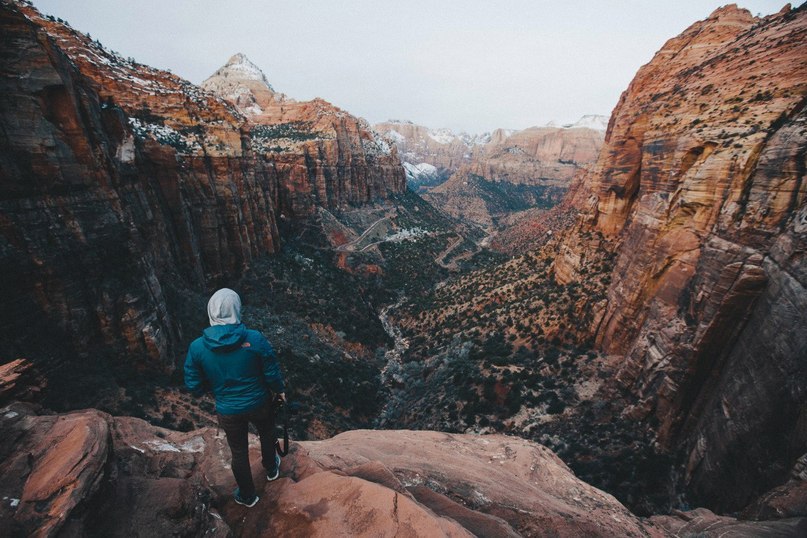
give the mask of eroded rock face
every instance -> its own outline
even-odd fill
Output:
[[[533,127],[520,131],[516,131],[505,137],[494,137],[484,148],[484,153],[474,158],[470,164],[470,171],[480,176],[503,180],[518,184],[553,184],[566,187],[576,171],[596,161],[604,136],[602,131],[584,127],[563,128],[547,127]]]
[[[86,410],[62,415],[38,416],[28,405],[12,404],[0,410],[0,422],[4,434],[0,447],[2,458],[0,465],[0,527],[11,536],[101,535],[105,536],[230,535],[229,529],[211,507],[211,495],[201,465],[212,432],[182,434],[152,427],[142,420],[123,417],[113,417],[95,410]]]
[[[447,177],[461,166],[468,163],[472,152],[478,145],[487,143],[487,138],[483,138],[467,136],[459,136],[447,129],[441,129],[435,130],[406,121],[391,121],[375,124],[374,128],[396,145],[403,161],[416,165],[422,163],[427,163],[433,166]]]
[[[410,122],[391,121],[375,124],[375,129],[390,138],[397,146],[403,160],[413,164],[427,163],[450,175],[463,167],[469,167],[469,172],[493,180],[507,181],[518,184],[533,184],[540,180],[549,181],[554,180],[568,183],[577,169],[595,161],[603,140],[604,132],[591,123],[570,125],[564,128],[551,126],[533,127],[519,131],[502,129],[497,129],[491,133],[473,136],[463,133],[458,135],[446,129],[433,130]]]
[[[0,291],[9,305],[0,316],[1,332],[8,358],[25,357],[45,370],[62,361],[105,357],[169,371],[181,355],[182,327],[167,296],[206,292],[223,280],[235,278],[257,257],[279,249],[278,219],[310,216],[318,206],[332,208],[378,200],[405,188],[404,172],[393,151],[361,121],[323,101],[294,104],[289,114],[272,119],[265,115],[254,121],[237,107],[173,75],[122,58],[61,23],[43,16],[25,2],[4,1],[0,6],[1,39],[0,121],[5,135],[0,143],[0,265],[3,275]]]
[[[682,446],[688,457],[683,479],[697,500],[719,510],[739,509],[759,493],[781,482],[794,461],[807,449],[807,432],[804,428],[807,389],[807,267],[804,254],[807,245],[805,159],[807,144],[807,11],[802,7],[759,20],[733,5],[722,8],[668,42],[635,77],[614,111],[600,158],[587,180],[589,188],[576,193],[576,206],[581,215],[577,229],[566,237],[555,265],[557,278],[565,282],[580,279],[581,235],[595,230],[609,236],[618,254],[604,317],[592,331],[604,352],[625,356],[617,377],[620,388],[638,398],[638,404],[625,412],[643,420],[657,418],[659,442],[670,448]]]
[[[734,518],[723,516],[719,516],[706,509],[697,509],[689,512],[679,512],[669,516],[654,516],[650,518],[650,522],[666,530],[673,536],[730,536],[740,538],[754,538],[766,536],[774,537],[801,536],[807,532],[807,519],[801,518],[792,518],[775,521],[757,522],[738,520]]]
[[[10,406],[2,409],[3,440],[2,444],[3,462],[0,471],[2,478],[2,527],[27,535],[46,536],[55,535],[66,523],[71,513],[99,492],[103,484],[111,443],[108,418],[97,410],[60,416],[38,417],[22,406]]]

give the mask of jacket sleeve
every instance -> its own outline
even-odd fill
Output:
[[[285,392],[285,388],[284,379],[280,369],[274,349],[268,341],[261,335],[260,339],[261,343],[260,347],[262,364],[262,369],[265,382],[275,393],[280,393]]]
[[[189,349],[184,365],[184,379],[186,387],[196,396],[201,396],[203,393],[203,383],[204,375],[195,360],[191,349]]]

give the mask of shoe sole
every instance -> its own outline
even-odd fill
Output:
[[[256,505],[259,500],[259,496],[256,496],[252,503],[247,503],[236,498],[234,498],[234,499],[236,503],[247,507],[250,508]]]
[[[276,456],[276,471],[274,475],[273,476],[267,475],[269,474],[266,475],[267,481],[273,481],[280,477],[280,458],[277,454]]]

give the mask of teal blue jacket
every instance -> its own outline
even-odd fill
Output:
[[[284,382],[273,347],[260,332],[246,328],[242,323],[230,325],[217,325],[209,327],[203,331],[203,336],[193,341],[189,347],[184,366],[185,383],[188,389],[195,393],[201,393],[205,380],[211,385],[216,401],[216,409],[219,414],[228,415],[243,413],[256,409],[265,403],[269,395],[267,388],[277,393],[285,392]]]

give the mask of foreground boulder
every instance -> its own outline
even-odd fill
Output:
[[[799,536],[807,524],[807,519],[792,518],[773,522],[741,522],[702,511],[643,520],[630,513],[615,498],[577,479],[556,455],[541,445],[514,437],[461,435],[424,431],[351,431],[324,441],[294,443],[281,466],[282,478],[268,484],[260,471],[258,439],[251,439],[254,477],[261,499],[251,510],[232,502],[234,482],[229,465],[229,451],[222,432],[210,428],[184,433],[154,427],[137,418],[112,416],[93,409],[53,416],[38,416],[30,406],[14,403],[0,410],[0,528],[6,536],[172,536],[493,536],[666,536],[692,530],[705,537],[739,529],[745,535]]]
[[[100,536],[227,536],[231,531],[211,507],[211,492],[202,465],[209,450],[208,432],[184,434],[152,427],[142,420],[125,417],[115,418],[94,409],[53,416],[37,416],[31,407],[23,404],[12,404],[0,410],[0,530],[1,536],[82,536],[88,534]]]
[[[325,441],[301,443],[288,461],[290,479],[298,480],[297,487],[309,482],[317,484],[321,472],[342,473],[378,483],[421,502],[439,515],[455,519],[473,533],[491,536],[533,535],[598,536],[646,536],[644,525],[613,497],[577,479],[560,459],[546,447],[518,438],[497,435],[487,436],[461,435],[419,431],[351,431]]]

